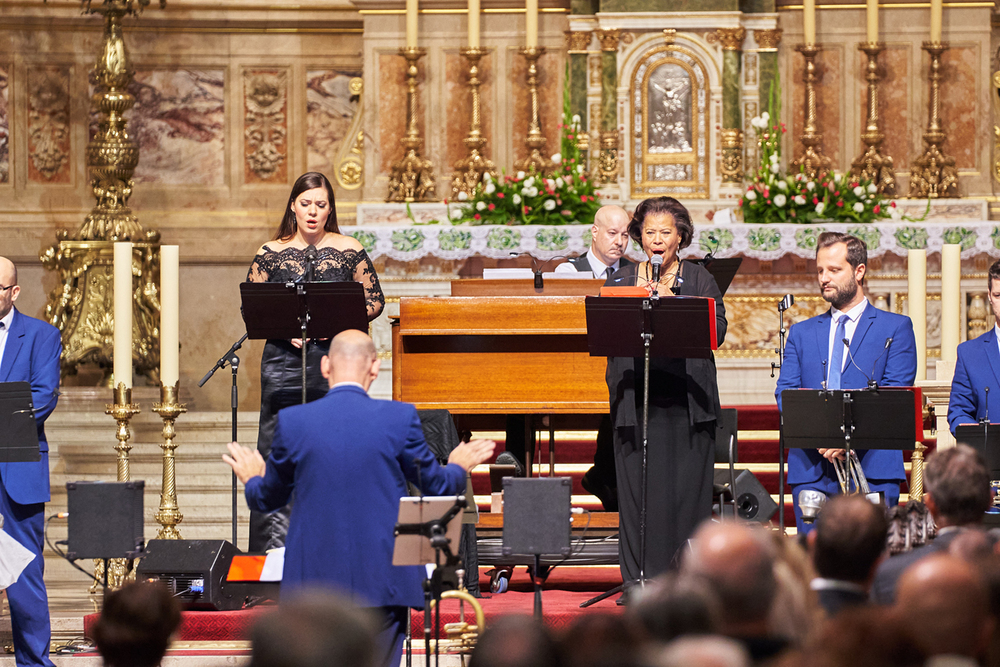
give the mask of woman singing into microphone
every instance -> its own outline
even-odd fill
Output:
[[[676,565],[676,556],[698,524],[711,516],[715,430],[720,408],[714,359],[653,358],[650,365],[645,562],[645,576],[650,579]],[[724,341],[727,325],[722,296],[713,276],[702,266],[679,260],[678,251],[690,244],[694,231],[687,209],[674,198],[661,197],[644,200],[636,210],[628,229],[631,238],[640,243],[649,260],[621,268],[604,283],[609,286],[641,286],[651,293],[655,287],[660,295],[702,296],[715,299],[718,344]],[[626,586],[640,576],[640,520],[642,489],[642,422],[644,359],[640,358],[609,358],[606,376],[610,394],[620,515],[620,568]],[[653,257],[663,259],[655,282]]]
[[[384,308],[384,298],[373,264],[362,246],[356,239],[339,233],[336,216],[334,194],[331,184],[323,174],[310,172],[299,177],[293,186],[282,221],[273,240],[261,246],[253,260],[247,276],[247,282],[301,282],[312,264],[312,281],[342,282],[355,281],[363,284],[369,321],[375,319]],[[265,459],[269,456],[278,410],[301,402],[302,384],[301,339],[267,340],[261,360],[261,405],[257,448]],[[288,507],[268,514],[251,512],[249,552],[257,552],[283,546],[288,524]],[[307,341],[307,400],[312,401],[326,395],[329,386],[320,371],[320,359],[328,352],[329,340],[312,340]],[[307,262],[314,250],[316,259]]]

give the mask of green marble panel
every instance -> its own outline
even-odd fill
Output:
[[[777,74],[778,60],[776,52],[763,52],[758,55],[759,61],[759,115],[768,109],[770,92],[772,84],[775,80]]]
[[[776,5],[775,0],[739,0],[739,8],[741,12],[748,13],[772,13],[776,11]]]
[[[742,125],[740,110],[740,87],[741,51],[723,50],[722,104],[723,128],[731,128],[740,129]]]
[[[602,75],[601,116],[601,129],[606,132],[617,128],[616,98],[617,92],[617,52],[602,51],[601,55]]]
[[[597,13],[599,6],[599,0],[571,0],[571,15],[591,15]]]
[[[703,11],[739,11],[739,0],[600,0],[600,12],[655,12],[659,11],[668,12]]]
[[[570,104],[571,114],[581,116],[582,130],[588,130],[587,98],[588,76],[587,65],[588,55],[574,53],[569,55],[570,61]]]

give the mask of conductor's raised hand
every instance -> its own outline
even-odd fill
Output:
[[[264,477],[266,464],[259,451],[242,446],[235,442],[230,442],[227,446],[229,454],[222,457],[225,462],[230,465],[238,478],[244,484],[254,477]]]
[[[453,450],[449,456],[448,462],[460,465],[468,472],[477,465],[486,461],[492,456],[496,445],[495,441],[483,439],[479,439],[461,444]]]

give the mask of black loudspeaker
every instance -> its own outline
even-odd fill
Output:
[[[136,579],[140,581],[156,581],[166,586],[187,609],[204,610],[235,610],[243,607],[245,595],[226,585],[226,578],[234,555],[239,553],[238,549],[226,540],[165,540],[155,539],[148,542],[146,556],[139,561],[136,570]]]
[[[778,505],[751,471],[743,469],[736,471],[736,495],[737,513],[740,518],[761,523],[767,523],[778,509]],[[728,489],[730,482],[730,470],[716,469],[714,473],[714,482],[716,486],[723,486],[727,488],[726,498],[729,498]],[[732,516],[732,504],[726,501],[723,505],[723,516]]]
[[[143,521],[143,502],[144,480],[125,482],[70,482],[66,484],[68,504],[68,544],[66,556],[69,560],[88,559],[121,558],[133,559],[141,554],[144,542]]]
[[[567,557],[570,553],[571,522],[570,517],[571,493],[572,487],[570,478],[527,478],[505,477],[503,481],[504,495],[503,545],[502,552],[505,556],[516,554],[562,555]]]

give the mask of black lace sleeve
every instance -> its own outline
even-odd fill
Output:
[[[265,244],[262,248],[260,253],[255,256],[249,268],[246,280],[246,282],[268,282],[273,271],[275,255]]]
[[[354,274],[354,280],[362,284],[364,288],[369,321],[373,320],[380,315],[384,307],[385,299],[373,264],[365,250],[361,250],[358,254]]]

